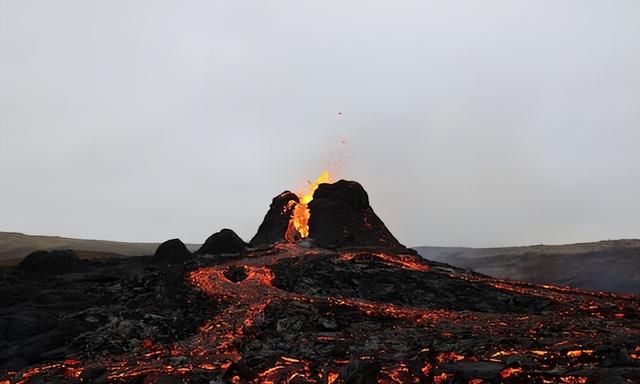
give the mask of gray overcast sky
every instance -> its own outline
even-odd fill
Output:
[[[254,234],[273,196],[321,173],[331,163],[341,162],[339,176],[360,181],[368,191],[375,210],[403,243],[410,245],[456,245],[481,246],[571,242],[640,236],[640,0],[513,0],[323,1],[0,0],[0,230],[117,240],[158,241],[177,236],[188,242],[199,242],[222,227],[231,227],[247,240]]]

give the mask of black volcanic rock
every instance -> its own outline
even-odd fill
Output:
[[[187,260],[191,257],[191,253],[186,246],[181,240],[176,238],[163,242],[157,249],[154,255],[154,259],[159,261],[166,262],[182,262]]]
[[[312,201],[308,204],[311,214],[309,222],[310,236],[317,246],[325,248],[335,248],[349,246],[369,246],[373,245],[393,248],[403,247],[387,228],[370,206],[367,193],[361,185],[354,181],[341,180],[332,184],[321,184],[315,192]]]
[[[348,250],[349,260],[345,261],[328,254],[307,257],[304,263],[293,263],[289,260],[284,259],[271,265],[271,270],[277,275],[272,284],[280,289],[301,294],[309,292],[326,297],[337,297],[388,303],[400,306],[433,310],[442,309],[462,311],[467,310],[488,313],[537,313],[554,308],[553,302],[539,297],[522,295],[497,290],[490,286],[437,274],[427,274],[421,271],[404,270],[401,274],[395,269],[390,269],[386,261],[376,258],[375,252]],[[398,257],[402,254],[411,254],[408,250],[398,249],[395,253],[385,250],[390,257]]]
[[[27,256],[19,263],[18,268],[21,271],[31,274],[61,274],[71,272],[79,263],[80,259],[76,252],[69,250],[64,250],[46,251],[40,250],[32,253]]]
[[[273,199],[269,210],[265,216],[256,234],[251,240],[251,244],[255,246],[274,244],[279,241],[283,241],[285,237],[291,215],[295,206],[299,201],[298,197],[293,193],[289,191],[285,191]]]
[[[228,280],[236,283],[242,281],[248,277],[248,275],[246,269],[241,266],[230,266],[224,273],[224,275]]]
[[[354,360],[348,364],[347,364],[340,369],[339,380],[346,384],[358,384],[375,383],[377,380],[381,367],[378,361],[372,360]]]
[[[66,252],[41,252],[43,258],[35,265],[47,267],[47,274],[40,273],[24,274],[25,266],[18,268],[0,268],[0,383],[4,383],[3,370],[19,369],[53,360],[64,360],[74,356],[94,357],[109,353],[117,354],[130,352],[141,348],[141,340],[149,338],[155,343],[168,343],[182,339],[194,333],[202,323],[218,310],[217,304],[204,296],[185,280],[185,267],[181,263],[159,267],[150,262],[153,258],[141,256],[108,258],[89,260],[63,256]],[[50,273],[53,260],[74,274]],[[105,383],[99,376],[84,378],[83,383]],[[55,383],[54,379],[27,379],[31,383]],[[80,383],[65,376],[58,382],[62,384]],[[35,257],[30,257],[27,266],[32,266]]]
[[[242,240],[233,230],[227,229],[223,229],[219,232],[215,233],[209,237],[201,247],[195,254],[198,255],[208,254],[212,255],[241,253],[245,251],[249,245]]]
[[[47,383],[56,384],[107,383],[288,383],[292,384],[403,383],[559,383],[640,382],[640,305],[637,297],[496,279],[462,269],[421,259],[407,249],[382,247],[334,250],[276,245],[233,257],[215,257],[187,265],[169,265],[163,268],[148,264],[148,257],[79,261],[92,266],[91,273],[29,279],[11,269],[0,269],[0,383]]]

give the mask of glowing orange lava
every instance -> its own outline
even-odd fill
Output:
[[[299,238],[303,239],[309,237],[309,225],[310,211],[307,204],[313,200],[313,194],[320,184],[331,182],[331,177],[329,172],[325,171],[313,182],[308,181],[308,185],[306,190],[301,192],[295,192],[299,199],[299,203],[296,204],[293,210],[285,237],[287,241],[292,242]]]
[[[521,374],[524,370],[520,367],[509,367],[507,368],[506,368],[500,372],[500,376],[504,379],[505,379]]]

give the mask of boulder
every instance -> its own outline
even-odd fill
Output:
[[[19,263],[18,268],[21,271],[30,274],[48,274],[52,275],[72,272],[80,263],[80,259],[76,252],[69,250],[65,250],[45,251],[41,250],[33,252],[27,256]]]
[[[208,255],[231,254],[236,254],[244,252],[249,246],[249,244],[245,243],[235,232],[229,229],[223,229],[219,232],[215,233],[209,237],[201,247],[195,254],[199,255],[210,254]]]
[[[154,255],[154,260],[165,262],[175,262],[179,263],[183,262],[187,260],[191,257],[191,252],[187,248],[185,244],[179,239],[175,238],[164,242],[158,247]]]

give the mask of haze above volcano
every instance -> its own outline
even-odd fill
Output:
[[[285,189],[294,189],[337,162],[337,178],[355,179],[364,185],[377,212],[402,244],[477,246],[559,243],[639,237],[640,129],[640,5],[638,1],[476,2],[417,1],[281,2],[78,1],[59,2],[0,0],[0,174],[0,230],[85,238],[158,242],[173,237],[200,244],[210,233],[229,226],[247,240],[255,233],[270,199]]]

